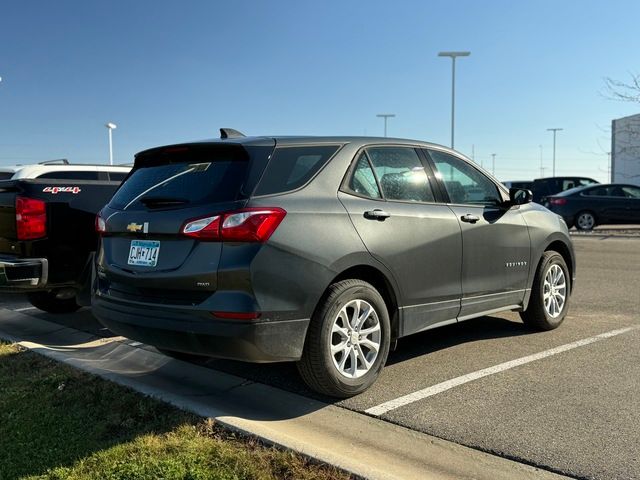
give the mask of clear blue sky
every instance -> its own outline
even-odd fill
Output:
[[[440,50],[471,50],[472,55],[457,62],[456,148],[469,156],[474,144],[476,160],[490,166],[490,154],[496,152],[496,173],[502,180],[538,177],[542,144],[546,174],[550,174],[552,138],[546,127],[564,127],[558,135],[557,174],[584,174],[605,181],[611,119],[638,113],[640,106],[612,101],[602,96],[604,76],[627,80],[629,72],[640,73],[639,1],[355,1],[120,1],[24,1],[3,2],[0,16],[0,165],[64,157],[76,162],[108,162],[107,121],[118,123],[114,135],[115,161],[128,163],[137,151],[156,145],[214,137],[220,125],[235,128],[249,134],[382,135],[383,125],[376,113],[395,113],[397,117],[389,120],[389,135],[450,144],[450,60],[436,57]]]

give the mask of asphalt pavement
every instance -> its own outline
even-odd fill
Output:
[[[364,394],[334,405],[368,415],[381,405],[418,392],[439,392],[376,415],[383,420],[477,449],[563,474],[580,478],[617,479],[640,478],[640,348],[640,239],[602,236],[574,237],[577,259],[578,277],[567,318],[560,328],[552,332],[534,333],[526,329],[514,313],[499,314],[425,332],[400,340],[397,350],[391,354],[380,379]],[[221,360],[210,360],[200,365],[331,403],[335,402],[310,392],[299,379],[293,364],[253,365]],[[54,316],[33,309],[20,297],[4,298],[3,307],[102,336],[111,336],[92,317],[87,308],[73,315]],[[507,368],[494,368],[524,358],[533,360]],[[477,378],[474,374],[495,371]],[[439,391],[442,384],[454,387]]]

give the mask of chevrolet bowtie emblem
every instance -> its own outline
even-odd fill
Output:
[[[142,231],[143,227],[143,225],[134,223],[131,223],[126,226],[127,230],[131,232],[137,232]]]

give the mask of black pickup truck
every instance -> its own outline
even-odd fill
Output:
[[[43,175],[39,178],[0,181],[0,293],[26,293],[32,305],[42,310],[53,313],[72,312],[90,303],[90,288],[93,258],[97,245],[95,226],[96,213],[109,201],[128,169],[105,167],[96,180],[74,180],[77,174],[58,179]],[[62,173],[53,176],[65,177]],[[114,171],[109,177],[108,170]],[[87,178],[85,173],[81,178]]]

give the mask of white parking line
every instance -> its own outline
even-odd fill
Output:
[[[21,312],[30,310],[34,310],[38,308],[34,307],[24,307],[22,308],[14,309],[13,311],[17,312]]]
[[[640,325],[614,330],[588,338],[569,343],[547,350],[470,373],[403,396],[383,403],[368,409],[364,412],[374,416],[379,416],[401,407],[438,394],[453,388],[484,377],[495,374],[532,362],[580,347],[584,346],[638,329]]]

